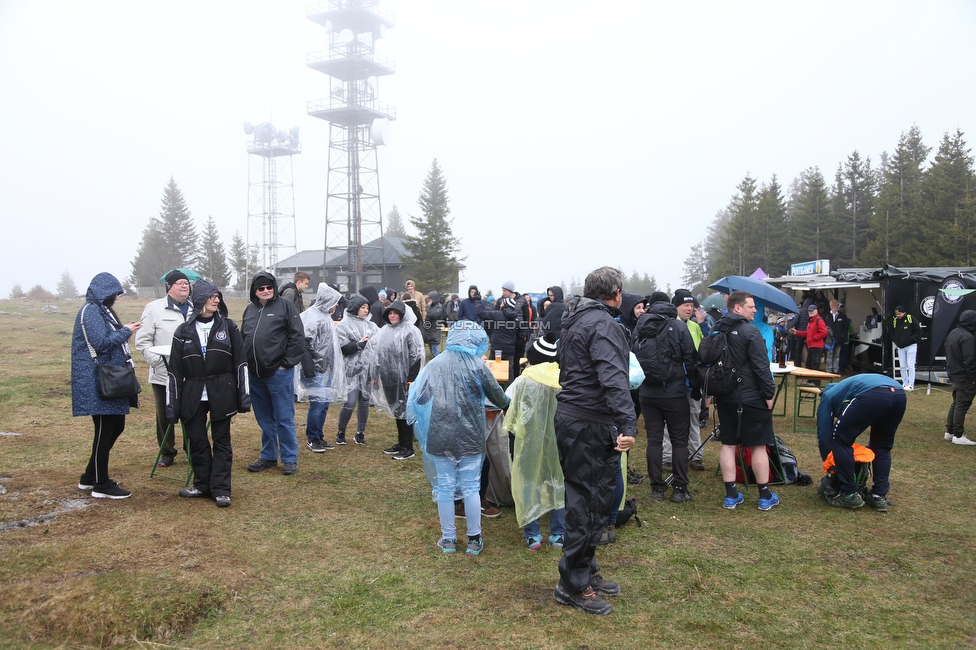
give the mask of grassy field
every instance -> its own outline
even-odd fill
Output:
[[[778,487],[783,504],[770,512],[758,512],[754,487],[737,511],[722,510],[723,484],[714,475],[718,445],[706,448],[706,472],[692,472],[692,504],[651,503],[647,481],[635,487],[643,528],[630,523],[618,530],[616,543],[597,552],[606,575],[623,586],[610,617],[593,617],[553,603],[559,551],[527,551],[511,508],[484,524],[485,550],[481,557],[445,556],[438,551],[439,522],[419,460],[393,462],[380,451],[396,439],[392,420],[372,413],[365,448],[351,444],[320,455],[306,450],[300,433],[299,474],[286,478],[278,469],[250,475],[244,466],[258,458],[261,434],[250,414],[234,418],[233,506],[222,511],[208,501],[180,499],[179,482],[149,475],[156,450],[150,389],[145,390],[112,454],[111,473],[134,497],[116,502],[91,499],[75,487],[91,449],[91,419],[70,416],[70,336],[78,303],[61,303],[62,314],[43,314],[39,303],[0,300],[0,432],[0,452],[0,648],[165,647],[196,648],[289,647],[382,648],[970,648],[976,646],[974,608],[976,449],[952,446],[941,439],[948,395],[915,390],[896,440],[889,513],[831,509],[816,494],[816,485]],[[776,418],[777,432],[798,456],[800,469],[820,479],[814,435],[791,433],[791,419]],[[122,320],[138,318],[145,302],[119,301]],[[643,436],[631,466],[644,473]],[[334,435],[338,407],[332,408],[325,428]],[[296,420],[303,424],[306,406],[297,406]],[[239,318],[243,304],[231,304],[231,315]],[[182,455],[170,475],[186,469]]]

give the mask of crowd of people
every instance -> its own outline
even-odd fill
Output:
[[[721,505],[731,511],[746,501],[736,482],[737,451],[750,448],[759,510],[768,511],[781,503],[771,484],[767,447],[774,444],[772,409],[775,387],[769,365],[779,350],[803,354],[818,367],[828,330],[837,339],[848,334],[849,322],[832,300],[825,319],[815,302],[768,325],[763,308],[748,292],[727,295],[726,311],[708,314],[688,290],[642,296],[625,292],[620,270],[601,266],[586,277],[581,296],[566,295],[554,285],[537,304],[506,280],[498,300],[483,298],[476,284],[463,297],[419,292],[413,280],[401,291],[369,287],[343,297],[337,287],[321,283],[307,309],[303,298],[311,278],[301,272],[282,286],[269,271],[254,276],[240,326],[230,319],[220,289],[204,278],[193,283],[181,270],[165,275],[166,296],[147,305],[140,321],[122,324],[112,305],[123,289],[117,278],[103,272],[93,279],[76,321],[72,347],[73,415],[93,417],[94,433],[91,456],[77,486],[98,498],[125,499],[131,494],[108,477],[109,453],[137,396],[105,397],[100,386],[99,366],[134,368],[127,342],[132,335],[150,367],[161,467],[176,462],[175,429],[182,422],[183,448],[193,462],[193,485],[180,490],[181,497],[211,499],[221,509],[231,504],[231,418],[251,410],[261,430],[261,453],[247,471],[260,472],[279,467],[285,476],[297,473],[299,452],[294,406],[299,393],[309,401],[305,427],[307,449],[316,454],[347,444],[346,431],[356,412],[355,445],[365,445],[371,406],[395,420],[398,441],[382,451],[397,462],[416,458],[416,439],[442,527],[437,546],[444,554],[458,552],[457,516],[465,518],[467,555],[479,555],[484,548],[480,518],[486,513],[486,400],[507,413],[516,515],[529,551],[543,545],[539,517],[549,513],[549,544],[562,550],[554,600],[592,614],[608,614],[612,609],[605,597],[619,594],[621,587],[604,576],[596,559],[597,547],[611,541],[626,482],[639,483],[643,476],[627,468],[626,453],[636,445],[638,416],[643,415],[651,499],[685,504],[694,498],[689,489],[689,470],[702,471],[701,415],[708,399],[699,351],[708,337],[723,337],[739,382],[733,392],[713,396],[719,422],[719,465],[727,493]],[[824,388],[818,419],[818,441],[823,456],[833,453],[839,488],[824,497],[833,507],[886,509],[891,450],[910,386],[879,375],[858,375]],[[976,312],[964,312],[949,361],[955,401],[947,419],[946,440],[969,445],[962,424],[976,391]],[[871,429],[869,446],[875,453],[873,487],[864,492],[855,484],[852,447],[863,430]],[[483,361],[492,350],[507,364],[506,392]],[[326,440],[325,421],[331,404],[340,404],[334,444]],[[827,355],[828,368],[838,369],[842,357]]]

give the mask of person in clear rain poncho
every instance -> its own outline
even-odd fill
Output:
[[[351,296],[342,319],[336,326],[336,330],[344,360],[345,380],[346,389],[345,402],[340,411],[336,439],[337,446],[346,444],[345,432],[353,412],[353,408],[357,408],[356,444],[365,445],[365,430],[368,419],[370,400],[370,385],[369,376],[371,349],[367,351],[367,343],[380,329],[370,318],[370,304],[364,296]]]
[[[308,394],[309,406],[306,422],[307,447],[314,452],[323,452],[334,447],[325,441],[323,429],[330,403],[345,400],[345,376],[339,339],[331,316],[341,295],[325,283],[319,283],[316,298],[310,307],[301,314],[305,338],[309,342],[315,374],[309,378],[301,376],[301,384]]]
[[[397,300],[392,302],[384,309],[382,317],[387,324],[370,340],[365,349],[371,355],[370,379],[373,385],[373,397],[378,410],[395,418],[398,435],[398,443],[384,450],[385,454],[392,455],[394,460],[406,460],[414,457],[413,439],[414,435],[413,428],[406,420],[406,407],[408,386],[418,375],[424,363],[424,342],[420,331],[416,326],[416,316],[412,309],[408,309],[403,302]]]
[[[407,405],[407,421],[413,423],[424,458],[425,471],[433,487],[433,499],[437,503],[442,532],[438,545],[444,553],[454,553],[457,545],[454,502],[456,492],[459,487],[464,503],[468,541],[466,553],[477,556],[482,551],[480,480],[486,449],[485,398],[500,408],[506,409],[510,401],[482,359],[489,346],[489,339],[483,328],[470,321],[458,321],[449,331],[445,351],[429,363],[420,374],[411,389]]]

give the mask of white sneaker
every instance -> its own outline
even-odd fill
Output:
[[[914,387],[912,386],[903,386],[903,390],[905,391],[909,391],[909,392],[914,390]]]
[[[952,443],[958,445],[972,446],[976,446],[976,441],[969,440],[967,436],[963,435],[963,436],[953,438]]]
[[[953,434],[950,432],[945,432],[944,436],[944,440],[949,441],[953,440]]]

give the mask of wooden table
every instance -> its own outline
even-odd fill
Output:
[[[509,361],[497,361],[490,359],[484,361],[498,383],[503,385],[508,383],[510,370],[509,367]]]
[[[819,401],[819,390],[812,394],[813,400],[813,414],[809,416],[800,415],[801,393],[800,380],[811,380],[815,381],[836,379],[840,378],[840,375],[801,367],[797,367],[791,374],[794,378],[794,411],[793,426],[794,432],[816,433],[817,402]],[[801,419],[813,419],[814,423],[813,428],[798,428],[798,424]]]

